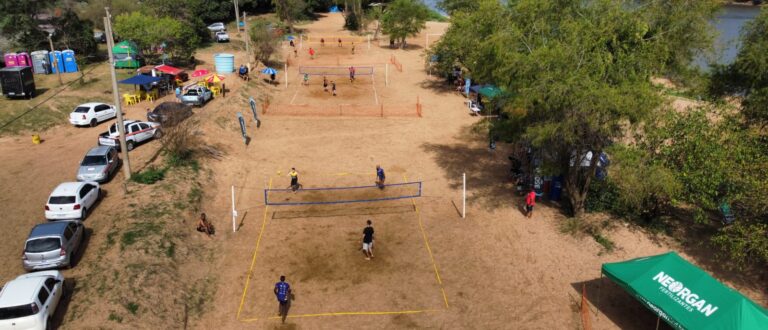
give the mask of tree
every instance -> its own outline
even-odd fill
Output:
[[[264,19],[259,18],[254,20],[249,23],[250,29],[249,33],[253,46],[255,59],[264,63],[268,63],[272,54],[276,51],[280,41],[278,37],[276,37],[273,31],[270,27],[270,22]]]
[[[765,37],[768,33],[768,11],[762,10],[760,14],[743,28],[741,40],[742,45],[734,62],[727,66],[720,66],[715,68],[715,72],[712,77],[712,93],[716,96],[731,94],[743,95],[741,109],[750,124],[756,124],[762,126],[768,125],[768,55],[768,41]]]
[[[63,45],[65,47],[73,50],[79,55],[92,55],[97,53],[97,45],[93,35],[93,23],[87,20],[83,20],[79,19],[75,12],[70,9],[66,9],[60,17],[54,20],[54,26],[57,32],[55,35],[57,40],[57,44]]]
[[[421,2],[414,0],[395,0],[387,6],[381,21],[381,23],[384,33],[390,36],[390,39],[399,40],[401,47],[405,47],[405,41],[406,37],[416,35],[425,27],[426,21],[429,16],[429,9]]]
[[[684,22],[706,20],[709,6],[698,6],[685,11],[685,1],[650,1],[639,7],[636,1],[599,0],[582,2],[555,2],[531,0],[508,1],[507,8],[492,0],[480,0],[476,11],[458,11],[452,18],[452,25],[431,53],[438,56],[438,69],[444,74],[457,65],[467,68],[474,81],[494,83],[507,93],[496,102],[508,119],[495,121],[493,129],[514,139],[523,139],[544,151],[544,168],[556,169],[565,176],[565,190],[572,214],[578,217],[583,213],[585,200],[600,157],[585,158],[587,154],[599,155],[608,147],[624,138],[627,130],[646,120],[663,101],[650,82],[650,77],[675,67],[667,64],[680,62],[701,46],[698,42],[687,42],[679,35],[691,32]],[[668,48],[673,40],[680,40],[681,58],[673,58]],[[669,6],[681,16],[659,16],[663,6]]]
[[[165,43],[164,52],[169,53],[172,58],[187,59],[193,54],[200,41],[199,37],[191,27],[174,18],[168,17],[158,18],[146,15],[140,12],[133,12],[128,14],[123,14],[117,17],[114,25],[114,29],[116,33],[120,38],[133,41],[139,46],[145,56],[156,56],[153,50]]]
[[[479,9],[479,4],[477,0],[442,0],[437,3],[437,7],[445,11],[450,15],[454,15],[455,12],[460,11],[473,11]]]
[[[304,13],[307,6],[306,2],[302,0],[273,0],[274,7],[276,12],[278,16],[281,20],[285,21],[288,26],[290,32],[293,32],[293,22],[298,19],[302,17]]]

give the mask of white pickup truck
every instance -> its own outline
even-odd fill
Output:
[[[160,138],[162,135],[162,131],[160,128],[160,124],[155,122],[144,122],[133,120],[124,120],[126,139],[126,146],[128,151],[133,150],[135,146],[153,138]],[[119,132],[116,123],[113,123],[107,132],[104,132],[99,135],[98,143],[99,145],[110,146],[120,149],[119,136]]]
[[[182,103],[189,105],[201,106],[203,105],[213,98],[212,91],[205,87],[201,86],[193,86],[187,89],[186,89],[181,98]]]

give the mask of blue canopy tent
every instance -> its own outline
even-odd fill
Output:
[[[137,75],[130,78],[118,82],[124,84],[134,85],[138,85],[142,86],[145,90],[149,90],[152,88],[152,84],[158,82],[163,79],[159,77],[154,77],[146,75]]]

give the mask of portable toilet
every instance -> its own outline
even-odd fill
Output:
[[[15,53],[7,53],[4,55],[4,59],[6,67],[13,67],[18,66],[17,61],[17,54]]]
[[[115,65],[115,68],[129,68],[133,69],[141,67],[141,55],[139,51],[138,47],[134,42],[126,40],[121,42],[117,44],[113,47],[113,53]]]
[[[32,63],[28,53],[24,52],[20,53],[18,53],[16,59],[18,67],[19,66],[32,66]]]
[[[74,51],[69,49],[67,50],[62,51],[62,55],[64,62],[64,72],[70,73],[77,72],[78,68],[76,60]]]
[[[52,73],[57,73],[61,72],[61,73],[65,72],[63,69],[64,64],[63,59],[61,52],[62,51],[54,51],[49,53],[49,58],[51,70]]]
[[[50,62],[48,52],[47,50],[39,50],[31,53],[31,56],[33,71],[36,74],[50,74]]]

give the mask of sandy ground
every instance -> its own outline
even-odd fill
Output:
[[[292,60],[288,88],[253,81],[244,86],[233,74],[226,79],[229,94],[196,111],[207,140],[227,152],[223,159],[208,164],[215,174],[214,184],[206,188],[205,211],[218,227],[219,257],[210,265],[184,265],[185,272],[207,272],[218,278],[218,289],[207,312],[188,325],[195,329],[284,328],[288,329],[395,328],[580,329],[578,309],[582,284],[587,285],[594,328],[648,329],[655,325],[655,316],[607,280],[600,282],[600,264],[677,250],[686,258],[706,268],[713,266],[710,256],[650,235],[628,226],[618,225],[608,233],[618,249],[606,255],[591,238],[574,238],[558,230],[563,217],[555,206],[543,202],[532,219],[524,218],[519,209],[522,201],[505,181],[508,149],[504,144],[494,153],[488,151],[484,138],[471,134],[471,126],[481,119],[469,115],[462,97],[423,71],[423,33],[404,50],[393,50],[373,44],[370,50],[359,44],[356,56],[319,53],[314,63],[346,65],[384,65],[393,54],[403,65],[403,73],[389,69],[389,87],[377,75],[370,89],[360,84],[360,94],[342,102],[344,85],[340,86],[338,101],[320,91],[318,85],[300,86],[295,61],[312,62],[304,52]],[[0,139],[0,203],[5,211],[6,231],[0,250],[0,278],[4,281],[23,272],[18,256],[31,225],[42,221],[45,198],[57,183],[73,179],[78,161],[107,124],[94,128],[75,128],[64,124],[43,133],[44,144],[32,146],[27,135]],[[388,182],[423,181],[423,197],[395,202],[335,205],[321,208],[264,206],[263,189],[269,186],[283,188],[289,185],[288,170],[295,166],[305,187],[372,184],[377,163],[387,170]],[[423,106],[423,117],[348,117],[263,115],[260,129],[248,119],[249,145],[244,145],[234,118],[235,112],[248,113],[246,97],[271,98],[273,104],[290,103],[295,94],[298,101],[312,104],[371,103],[406,103],[418,96]],[[286,275],[296,293],[286,325],[275,319],[277,305],[271,292],[278,275]],[[103,224],[112,220],[111,213],[125,208],[117,197],[106,198],[85,224],[92,228],[91,245],[104,240]],[[766,305],[765,277],[759,281],[719,270],[713,275]],[[376,259],[365,262],[358,246],[365,219],[372,219],[377,232]],[[330,15],[303,27],[315,35],[343,35],[341,15]],[[136,169],[147,165],[158,150],[157,142],[151,142],[130,153]],[[230,188],[235,185],[238,232],[231,233]],[[467,218],[461,219],[461,173],[467,173]],[[126,108],[127,118],[143,118],[145,103]],[[121,174],[104,188],[119,197]],[[447,25],[429,22],[426,33],[439,33]],[[94,260],[94,250],[85,249],[81,264]],[[197,58],[209,59],[214,50],[203,50]],[[88,276],[74,267],[66,276]],[[244,62],[243,52],[236,51],[236,64]],[[154,328],[158,325],[138,324],[137,328]],[[600,303],[595,297],[602,286]]]

